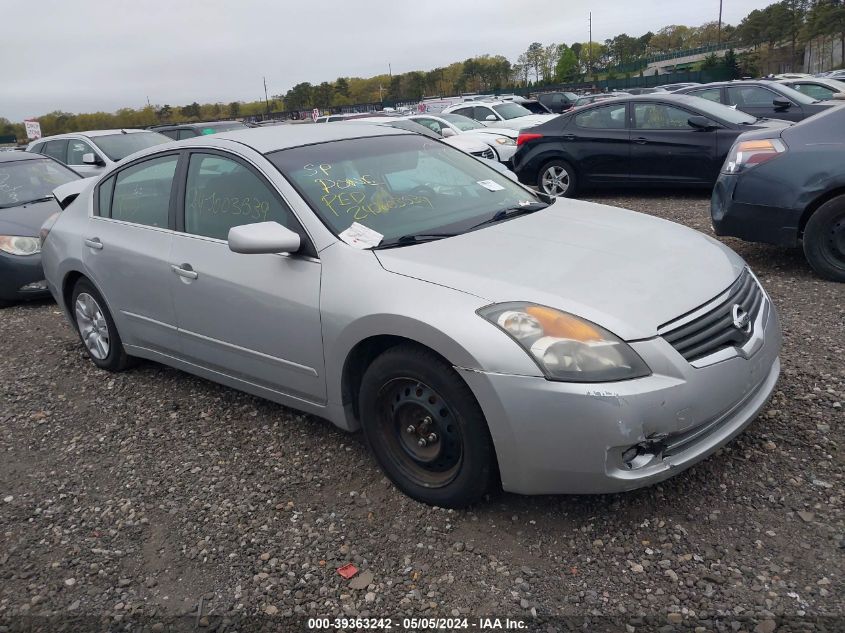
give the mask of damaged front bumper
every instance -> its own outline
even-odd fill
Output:
[[[767,299],[757,318],[752,339],[742,348],[714,355],[711,363],[697,361],[695,368],[661,337],[630,343],[652,369],[653,375],[635,380],[598,384],[552,382],[541,378],[458,369],[475,394],[485,414],[495,446],[504,490],[525,494],[587,494],[625,491],[661,482],[713,453],[741,432],[758,414],[775,388],[780,369],[779,354],[781,343],[780,323],[773,305]]]

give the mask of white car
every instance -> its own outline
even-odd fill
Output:
[[[487,101],[457,104],[444,109],[442,114],[460,114],[479,122],[488,127],[513,129],[518,130],[543,124],[558,115],[551,114],[543,115],[534,114],[519,104],[507,101]]]
[[[131,129],[114,129],[77,132],[45,137],[32,142],[27,146],[26,151],[47,155],[70,167],[85,178],[98,175],[106,169],[131,154],[173,140],[155,131]]]
[[[511,160],[517,149],[516,142],[519,132],[515,130],[506,128],[493,128],[487,127],[463,115],[451,113],[445,114],[425,114],[413,115],[407,118],[416,122],[447,138],[457,135],[470,136],[475,136],[492,148],[500,162],[510,164]]]

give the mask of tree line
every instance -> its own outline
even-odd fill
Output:
[[[154,106],[121,109],[114,113],[105,112],[74,114],[57,111],[38,117],[44,135],[101,128],[146,127],[154,124],[252,116],[268,112],[322,110],[366,103],[413,103],[426,96],[496,91],[592,80],[599,76],[610,78],[633,75],[649,57],[669,52],[729,42],[754,48],[754,53],[729,59],[731,64],[739,64],[743,73],[755,74],[766,52],[785,42],[790,46],[793,60],[797,60],[805,43],[818,35],[839,37],[845,59],[845,0],[781,0],[762,9],[752,11],[736,26],[710,21],[698,26],[670,25],[638,36],[622,33],[603,41],[546,44],[534,42],[513,62],[501,55],[481,55],[430,70],[395,74],[387,73],[366,78],[342,77],[317,84],[302,82],[266,101]],[[0,135],[14,134],[20,139],[26,138],[23,125],[0,118]],[[715,64],[715,57],[704,62],[705,67]]]

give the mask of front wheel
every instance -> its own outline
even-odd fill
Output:
[[[386,475],[407,495],[422,502],[443,507],[464,507],[477,501],[489,490],[495,478],[495,460],[492,442],[483,414],[472,393],[450,365],[430,351],[414,346],[401,345],[387,350],[370,365],[363,376],[359,402],[363,431],[367,443]]]
[[[845,196],[838,196],[820,206],[813,214],[806,225],[803,237],[803,247],[806,258],[816,273],[823,278],[840,282],[845,282]]]
[[[544,193],[553,197],[574,197],[576,192],[577,178],[574,170],[570,164],[562,160],[556,159],[545,164],[539,171],[537,186]]]

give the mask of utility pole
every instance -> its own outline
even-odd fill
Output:
[[[717,32],[717,45],[721,45],[721,36],[722,18],[723,0],[719,0],[719,14]]]
[[[588,50],[588,76],[591,77],[592,75],[592,27],[591,12],[589,12],[589,27]]]
[[[392,80],[392,67],[390,63],[388,64],[389,68],[389,75]]]
[[[266,81],[266,77],[263,77],[264,90],[265,94],[265,98],[266,110],[269,115],[270,112],[269,103],[267,90]]]

